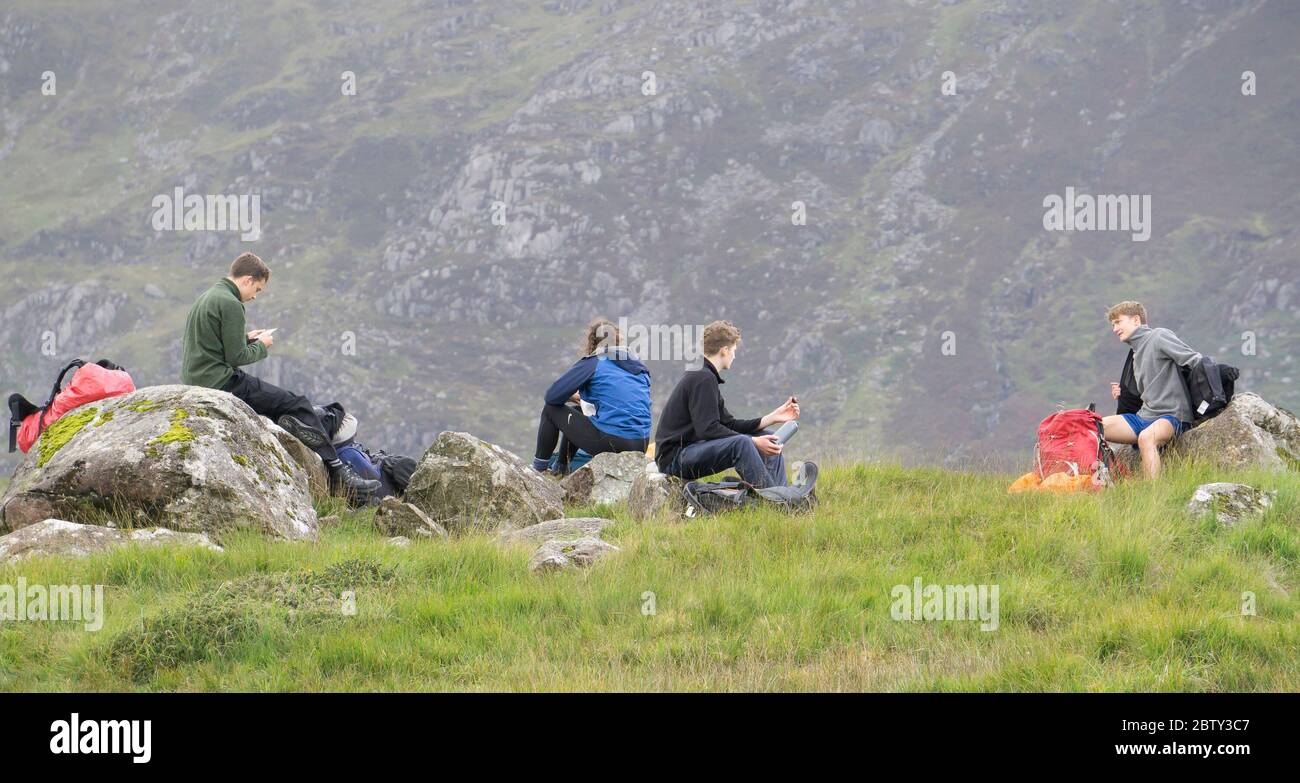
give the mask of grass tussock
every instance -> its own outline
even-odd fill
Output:
[[[0,623],[0,688],[32,690],[1118,690],[1300,690],[1300,477],[1293,473],[1224,475],[1195,464],[1174,465],[1159,482],[1131,482],[1099,495],[1006,495],[1010,476],[846,463],[823,470],[817,511],[794,518],[763,509],[680,523],[634,523],[621,506],[570,510],[572,517],[599,512],[617,520],[602,536],[622,548],[587,570],[536,577],[526,570],[529,547],[500,547],[488,535],[391,547],[372,528],[369,511],[353,515],[325,500],[317,510],[343,517],[317,544],[272,542],[250,534],[230,536],[224,553],[172,548],[128,548],[82,560],[40,559],[0,568],[0,583],[105,584],[105,628],[93,634],[72,623]],[[977,621],[893,619],[891,590],[919,578],[934,585],[997,585],[1000,614],[996,630],[982,631]],[[1268,512],[1230,528],[1183,511],[1196,484],[1234,479],[1279,492]],[[345,591],[353,595],[353,612],[342,611]]]

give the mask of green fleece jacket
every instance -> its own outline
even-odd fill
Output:
[[[216,389],[221,389],[238,367],[259,361],[267,356],[266,346],[259,341],[248,342],[244,306],[234,282],[224,277],[199,297],[188,314],[184,330],[181,377],[182,383]]]

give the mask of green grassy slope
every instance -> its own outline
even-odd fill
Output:
[[[612,514],[621,520],[604,535],[623,549],[584,572],[534,576],[524,568],[530,549],[503,549],[483,537],[391,547],[369,527],[369,513],[353,514],[315,545],[234,539],[223,555],[194,550],[125,550],[81,561],[46,559],[0,569],[0,583],[105,583],[107,623],[95,634],[67,624],[0,624],[0,687],[9,690],[1187,690],[1202,691],[1300,689],[1300,623],[1300,478],[1264,473],[1234,477],[1280,492],[1268,514],[1230,529],[1185,516],[1183,506],[1197,483],[1226,478],[1196,466],[1176,466],[1159,482],[1133,482],[1098,496],[1006,496],[1008,477],[846,464],[823,472],[820,509],[803,518],[758,511],[678,524],[627,521],[621,507],[574,511]],[[890,589],[918,577],[926,584],[987,584],[999,587],[1000,621],[996,631],[981,632],[975,623],[894,621]],[[356,616],[342,615],[337,595],[350,588],[358,595]],[[1241,614],[1243,592],[1258,596],[1255,616]],[[654,614],[643,613],[646,592],[653,593]]]

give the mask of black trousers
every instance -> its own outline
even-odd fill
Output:
[[[221,390],[232,394],[246,403],[257,413],[276,422],[282,415],[292,415],[309,427],[320,431],[326,444],[322,447],[313,449],[328,465],[339,458],[336,451],[330,443],[329,435],[312,404],[306,397],[294,394],[237,369]]]
[[[564,434],[564,447],[560,457],[561,463],[567,465],[580,448],[591,455],[608,452],[637,451],[644,452],[648,444],[646,439],[628,439],[601,431],[575,405],[546,405],[543,409],[539,426],[535,456],[539,459],[550,459],[556,447],[560,434]]]

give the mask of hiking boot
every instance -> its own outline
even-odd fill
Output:
[[[309,448],[318,449],[326,446],[328,442],[324,434],[307,425],[294,416],[286,414],[278,419],[277,424]]]
[[[341,462],[331,468],[330,482],[332,491],[346,498],[352,503],[359,505],[367,505],[381,489],[381,481],[364,479],[353,471],[347,463]]]

